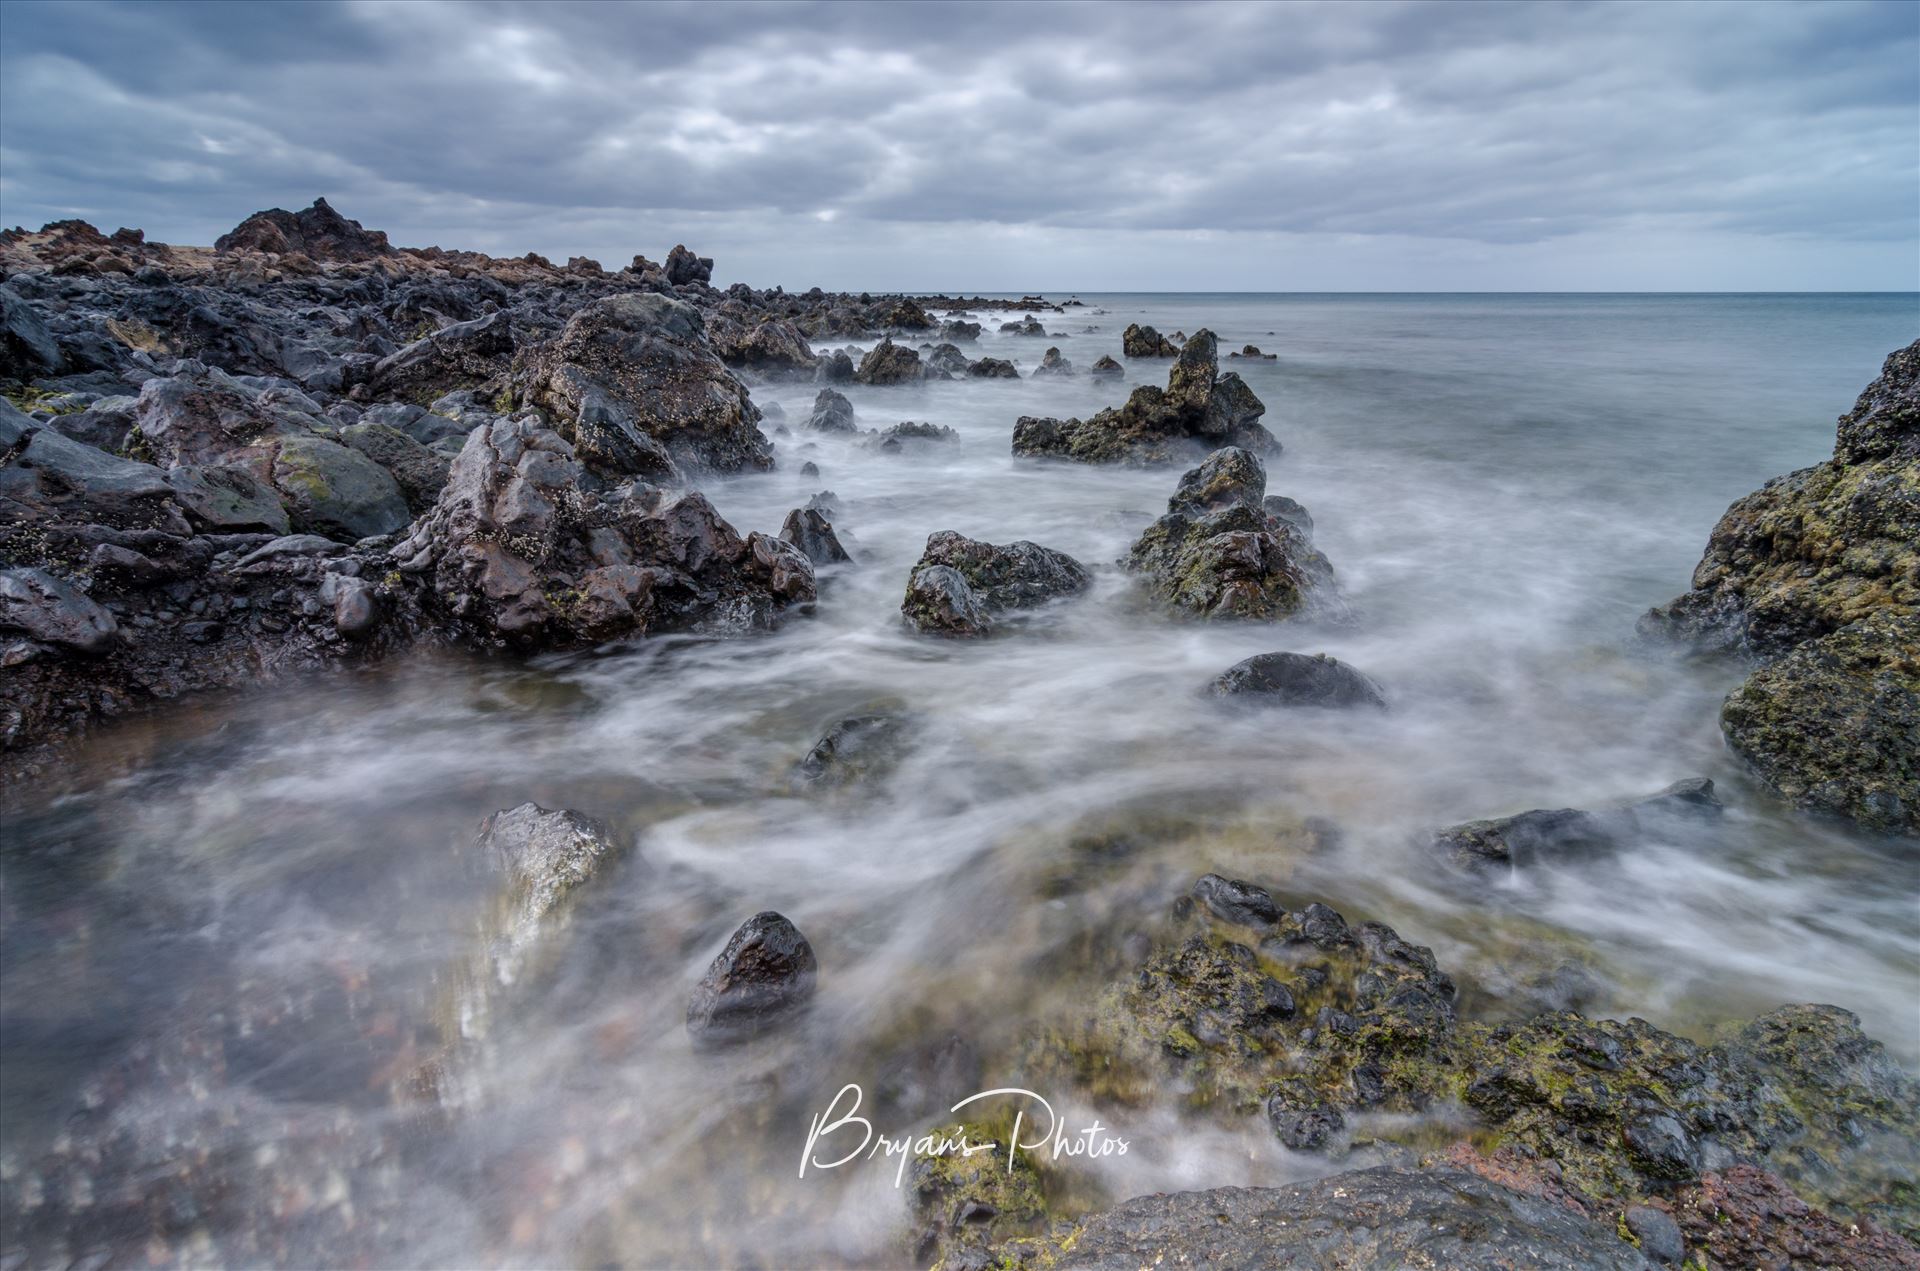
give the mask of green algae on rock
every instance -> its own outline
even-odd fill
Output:
[[[1801,645],[1777,662],[1754,673],[1725,700],[1720,721],[1729,744],[1774,788],[1801,807],[1848,817],[1867,827],[1899,834],[1920,826],[1920,615],[1887,611]]]

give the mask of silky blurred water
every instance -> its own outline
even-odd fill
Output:
[[[230,1140],[327,1165],[341,1133],[376,1145],[337,1171],[374,1259],[393,1265],[893,1261],[906,1207],[886,1168],[793,1178],[808,1122],[843,1083],[903,1071],[957,1033],[983,1061],[967,1078],[1005,1084],[995,1064],[1112,972],[1097,950],[1155,920],[1207,868],[1266,883],[1292,904],[1318,898],[1432,946],[1482,1015],[1535,1009],[1518,987],[1572,956],[1591,969],[1594,1013],[1637,1015],[1694,1037],[1787,1001],[1842,1004],[1910,1065],[1920,1059],[1920,853],[1789,813],[1724,752],[1714,715],[1738,667],[1679,663],[1633,645],[1634,617],[1679,593],[1725,505],[1768,479],[1829,455],[1835,418],[1920,324],[1915,295],[1641,296],[1082,295],[1085,306],[1037,314],[1057,340],[998,336],[995,310],[973,354],[1013,358],[1024,378],[847,389],[863,429],[914,419],[952,426],[959,442],[894,454],[804,430],[812,384],[757,384],[755,400],[784,409],[778,471],[706,486],[735,526],[768,531],[822,489],[857,563],[825,573],[817,612],[761,639],[660,639],[524,667],[435,657],[177,710],[105,731],[6,827],[0,855],[0,1164],[27,1170],[84,1102],[164,1128],[219,1103]],[[1278,360],[1234,360],[1286,450],[1269,464],[1269,490],[1302,501],[1359,621],[1347,628],[1184,625],[1145,612],[1113,563],[1169,494],[1179,474],[1015,461],[1007,443],[1019,415],[1086,415],[1165,375],[1166,362],[1128,362],[1123,385],[1083,374],[1134,320],[1272,351]],[[471,955],[493,883],[465,849],[481,816],[529,798],[606,817],[635,848],[558,938],[550,983],[461,1058],[461,1110],[423,1119],[390,1092],[394,1078],[435,1053],[448,969]],[[1719,829],[1503,884],[1464,890],[1429,859],[1421,832],[1461,819],[1630,798],[1692,774],[1713,777],[1730,809]],[[937,643],[904,632],[897,605],[926,535],[938,530],[1062,549],[1096,569],[1094,592],[991,642]],[[822,963],[820,1008],[788,1038],[717,1057],[693,1054],[680,1021],[688,988],[740,920],[773,907],[808,934]],[[1101,1167],[1106,1193],[1274,1180],[1323,1170],[1252,1128],[1198,1127],[1150,1109],[1125,1160]],[[1373,675],[1392,698],[1386,714],[1222,714],[1197,690],[1239,658],[1278,649],[1331,653]],[[915,746],[898,770],[862,798],[790,798],[785,776],[829,723],[882,699],[915,712]],[[225,1036],[224,1061],[200,1074],[127,1057],[187,1051],[198,1034]],[[1051,343],[1084,372],[1058,380],[1024,379]],[[182,1222],[216,1252],[238,1207]],[[236,994],[277,1022],[235,1041]],[[408,1222],[379,1225],[379,1196],[405,1197]],[[1118,830],[1129,851],[1088,854],[1085,841]],[[288,1121],[318,1111],[329,1134],[304,1138]],[[924,1092],[940,1107],[980,1087]]]

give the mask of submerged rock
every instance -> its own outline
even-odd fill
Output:
[[[528,948],[565,920],[565,907],[576,890],[592,879],[604,862],[619,854],[619,846],[608,827],[571,809],[554,811],[530,802],[488,816],[480,827],[475,847],[486,855],[506,880],[503,923],[492,954],[496,978],[504,982],[514,979]]]
[[[1691,778],[1676,782],[1655,794],[1612,809],[1597,811],[1574,809],[1536,809],[1506,817],[1462,823],[1435,833],[1432,846],[1460,867],[1522,867],[1542,861],[1575,860],[1677,828],[1717,819],[1723,808],[1709,779]]]
[[[1104,410],[1087,420],[1023,417],[1014,426],[1013,453],[1020,456],[1065,458],[1083,462],[1149,465],[1175,462],[1221,446],[1241,447],[1257,453],[1276,454],[1280,446],[1258,421],[1266,408],[1236,374],[1218,374],[1217,344],[1211,331],[1197,332],[1175,359],[1166,390],[1151,386],[1136,387],[1124,406]]]
[[[1809,810],[1846,817],[1874,830],[1902,834],[1920,829],[1920,614],[1887,611],[1802,644],[1774,663],[1758,671],[1727,697],[1720,718],[1729,745],[1784,797]]]
[[[979,637],[992,633],[997,616],[1036,607],[1054,599],[1085,591],[1092,583],[1085,567],[1067,555],[1026,541],[996,545],[969,539],[950,530],[932,534],[920,560],[915,566],[901,610],[910,627],[927,634]]]
[[[687,1028],[697,1046],[721,1045],[743,1040],[777,1027],[805,1010],[816,992],[818,967],[812,946],[790,921],[775,911],[763,911],[740,926],[690,995],[686,1018]]]
[[[915,719],[898,709],[877,709],[835,721],[795,767],[791,782],[796,791],[812,791],[842,788],[875,780],[894,769],[905,756]]]
[[[1166,513],[1134,542],[1124,568],[1140,577],[1150,598],[1174,614],[1210,620],[1234,619],[1277,620],[1312,608],[1336,616],[1345,612],[1333,588],[1333,568],[1294,524],[1264,511],[1265,471],[1257,458],[1245,450],[1231,448],[1211,454],[1205,463],[1184,475]]]
[[[1287,651],[1256,655],[1232,666],[1208,685],[1209,695],[1249,704],[1331,708],[1363,706],[1386,707],[1385,695],[1373,680],[1350,666],[1324,654],[1306,655]]]
[[[1637,1271],[1654,1265],[1616,1234],[1613,1226],[1549,1199],[1505,1188],[1474,1173],[1448,1169],[1411,1170],[1380,1167],[1277,1188],[1230,1188],[1136,1197],[1085,1222],[1055,1266],[1090,1271],[1129,1271],[1152,1266],[1199,1266],[1240,1269],[1421,1266]]]

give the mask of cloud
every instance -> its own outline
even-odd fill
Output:
[[[1833,265],[1834,285],[1915,286],[1920,167],[1920,10],[1908,4],[664,5],[425,3],[259,6],[14,3],[0,6],[0,216],[12,224],[74,214],[204,243],[258,206],[302,204],[317,193],[402,242],[624,257],[701,231],[700,248],[721,258],[784,242],[788,269],[839,267],[847,244],[869,243],[868,273],[911,277],[915,238],[1020,262],[1035,241],[1154,245],[1171,271],[1226,244],[1265,261],[1311,246],[1358,264],[1392,258],[1391,244],[1425,243],[1425,259],[1471,260],[1488,287],[1504,286],[1501,261],[1579,260],[1593,244],[1692,240],[1716,277],[1726,257]],[[1411,250],[1412,285],[1442,284]],[[1241,271],[1242,285],[1286,285]]]

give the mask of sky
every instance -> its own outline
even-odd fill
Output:
[[[1920,290],[1920,3],[970,4],[64,3],[0,0],[0,223],[34,226],[71,215],[172,243],[208,244],[254,210],[328,202],[399,244],[595,258],[612,268],[683,242],[716,260],[716,282],[879,290]]]

